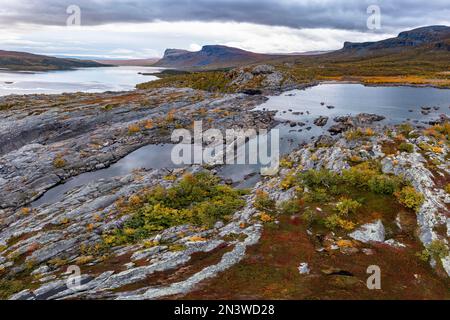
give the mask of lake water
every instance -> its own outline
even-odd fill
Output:
[[[146,76],[138,73],[153,73],[161,71],[162,68],[123,66],[118,67],[83,68],[74,70],[62,71],[39,72],[35,73],[25,72],[10,72],[0,71],[0,96],[12,94],[33,94],[37,93],[52,94],[56,94],[74,92],[93,92],[116,91],[122,91],[133,90],[136,84],[151,81],[158,78],[154,76]]]
[[[284,123],[276,127],[280,130],[280,154],[286,154],[296,148],[302,143],[308,142],[326,132],[327,128],[333,124],[333,117],[348,114],[355,115],[362,112],[373,113],[386,116],[385,120],[380,122],[379,126],[389,123],[400,123],[408,120],[420,123],[425,122],[438,118],[441,113],[449,116],[450,96],[450,90],[427,88],[399,87],[367,87],[356,84],[324,84],[303,90],[296,90],[284,93],[282,95],[269,97],[268,101],[256,108],[258,110],[278,110],[277,117],[282,122],[288,121],[303,122],[303,126],[292,127]],[[34,207],[46,203],[53,203],[63,198],[64,193],[74,188],[103,178],[127,174],[138,168],[175,168],[170,159],[172,145],[144,146],[125,157],[111,167],[93,172],[81,174],[50,190],[41,198],[33,203]],[[232,179],[236,186],[245,188],[251,187],[260,179],[258,165],[225,165],[218,170],[220,176]],[[315,126],[312,122],[319,116],[326,116],[330,118],[327,125],[323,128]],[[432,107],[431,113],[424,116],[421,112],[423,106]],[[330,104],[335,109],[327,109]],[[304,114],[295,114],[299,112]]]

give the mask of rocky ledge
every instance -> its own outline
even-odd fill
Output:
[[[188,89],[166,89],[119,93],[87,94],[68,94],[52,96],[41,95],[21,97],[11,96],[0,99],[0,105],[11,106],[2,111],[0,122],[0,189],[4,195],[0,202],[0,208],[5,209],[1,216],[8,216],[10,210],[26,204],[39,197],[47,190],[71,177],[84,172],[105,168],[140,147],[150,144],[169,143],[172,131],[176,128],[191,128],[194,120],[203,120],[204,130],[212,125],[219,130],[246,128],[268,128],[274,125],[273,114],[261,112],[251,112],[253,108],[264,101],[264,97],[241,94],[219,95]]]

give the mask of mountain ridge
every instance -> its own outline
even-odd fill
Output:
[[[190,51],[178,49],[167,49],[164,54],[163,58],[153,65],[153,66],[183,69],[196,68],[200,69],[217,68],[224,68],[235,67],[247,64],[256,63],[278,58],[285,57],[285,55],[256,53],[237,48],[221,45],[204,45],[200,51]]]
[[[97,67],[108,66],[108,65],[89,60],[83,60],[67,58],[60,58],[24,52],[0,50],[0,68],[17,71],[40,71],[63,70],[68,70],[76,68],[91,67]]]
[[[450,50],[450,27],[442,25],[437,25],[435,26],[429,26],[417,28],[411,30],[400,32],[397,37],[382,40],[374,42],[363,42],[359,43],[349,42],[345,42],[342,50],[347,52],[351,50],[358,51],[368,51],[388,49],[399,49],[424,46],[429,45],[433,45],[430,49],[434,48],[437,49],[443,49]]]

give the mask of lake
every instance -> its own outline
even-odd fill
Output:
[[[278,110],[276,118],[283,122],[287,121],[304,122],[303,126],[292,127],[284,122],[276,127],[280,130],[280,154],[287,154],[304,142],[309,142],[314,138],[326,132],[327,128],[333,124],[333,117],[348,114],[355,115],[362,112],[373,113],[385,116],[385,120],[378,125],[406,122],[407,120],[419,123],[438,118],[440,114],[449,115],[450,95],[450,90],[430,88],[408,87],[367,87],[357,84],[324,84],[302,90],[294,90],[278,96],[271,96],[268,101],[258,106],[256,110]],[[175,168],[170,159],[172,144],[154,146],[150,145],[143,147],[128,155],[112,166],[98,171],[85,173],[70,179],[66,183],[49,190],[39,199],[32,204],[33,208],[45,204],[51,204],[64,198],[65,193],[75,188],[103,178],[128,174],[139,168]],[[218,174],[224,178],[231,179],[236,187],[246,188],[251,187],[260,179],[259,172],[260,165],[226,165],[218,169]],[[330,119],[325,127],[314,126],[313,121],[319,116],[328,116]],[[431,110],[429,115],[423,115],[421,111],[423,106],[430,106]],[[333,110],[326,107],[333,106]]]
[[[146,76],[138,73],[155,73],[164,69],[149,67],[120,66],[120,67],[82,68],[73,70],[42,72],[12,72],[0,71],[0,96],[12,94],[33,94],[37,93],[50,94],[55,94],[75,92],[93,92],[116,91],[122,91],[133,90],[136,84],[151,81],[158,78],[154,76]]]

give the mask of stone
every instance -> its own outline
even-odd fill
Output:
[[[390,246],[398,248],[406,248],[406,245],[394,239],[388,239],[390,240],[386,240],[384,243]]]
[[[300,263],[300,264],[298,268],[300,274],[308,274],[310,273],[310,269],[308,263],[304,262]]]
[[[328,121],[329,118],[325,116],[322,116],[318,117],[318,118],[314,120],[314,124],[317,126],[322,127],[326,125]]]
[[[363,225],[355,231],[348,235],[354,239],[364,243],[375,242],[384,242],[385,238],[385,230],[381,220],[377,220],[376,222]]]

